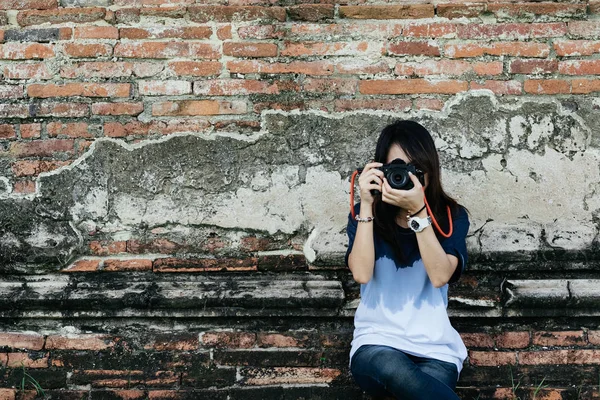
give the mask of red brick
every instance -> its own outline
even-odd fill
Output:
[[[282,22],[286,21],[286,12],[283,7],[269,6],[271,7],[248,6],[230,6],[208,5],[188,6],[188,13],[191,21],[203,23],[211,21],[222,22],[240,21],[265,20],[276,20]]]
[[[68,83],[63,85],[49,84],[32,84],[27,87],[27,93],[29,97],[66,97],[73,96],[96,97],[129,97],[131,88],[131,85],[127,83]]]
[[[587,334],[589,343],[595,345],[600,345],[600,330],[589,330]]]
[[[600,1],[596,1],[592,0],[588,2],[588,10],[590,14],[596,14],[600,13]]]
[[[175,42],[119,42],[114,49],[114,56],[128,58],[161,58],[168,59],[178,57],[189,57],[211,59],[216,59],[220,58],[220,53],[217,46],[209,43]]]
[[[49,172],[71,163],[68,161],[51,161],[29,160],[23,160],[21,161],[17,161],[12,164],[12,171],[16,177],[32,176],[36,176],[43,172]]]
[[[25,104],[0,104],[0,118],[27,118],[29,115],[29,107]]]
[[[440,50],[437,44],[432,44],[429,42],[423,41],[413,42],[403,41],[405,42],[393,43],[388,44],[388,53],[395,55],[416,55],[439,56],[440,54]]]
[[[103,20],[106,14],[106,9],[98,7],[69,7],[65,8],[60,8],[56,10],[38,10],[20,11],[17,15],[17,21],[20,26],[40,25],[45,23],[56,24],[61,24],[67,22],[82,23]]]
[[[435,99],[419,98],[415,100],[415,108],[419,110],[423,109],[428,110],[430,110],[439,111],[443,109],[445,102],[439,99]]]
[[[485,333],[462,333],[461,331],[460,335],[464,343],[467,348],[475,347],[479,347],[490,348],[494,347],[494,341],[493,337],[489,334]]]
[[[145,16],[164,17],[171,18],[175,18],[182,19],[185,15],[186,11],[186,7],[181,5],[164,5],[159,7],[144,7],[140,9],[140,15]]]
[[[92,103],[92,114],[97,115],[131,115],[136,116],[143,112],[144,108],[144,104],[140,102],[129,102],[125,103],[121,102],[122,103]]]
[[[223,54],[236,57],[273,57],[277,56],[278,49],[276,44],[268,43],[261,43],[239,42],[238,43],[232,42],[225,42],[223,45]]]
[[[561,346],[582,345],[586,344],[583,331],[554,331],[550,332],[546,331],[540,332],[533,332],[533,344],[541,346]]]
[[[361,42],[286,42],[280,53],[281,56],[290,56],[294,57],[305,56],[314,56],[318,55],[322,56],[329,55],[343,56],[348,55],[383,54],[384,50],[383,44],[366,42]]]
[[[7,124],[0,124],[0,139],[16,139],[17,137],[15,129],[13,125]]]
[[[14,99],[21,98],[24,96],[23,85],[0,85],[0,99]]]
[[[112,53],[112,46],[108,44],[103,43],[89,44],[69,43],[64,45],[64,50],[65,54],[71,57],[79,58],[84,57],[93,57],[110,56]]]
[[[169,38],[192,39],[209,39],[212,34],[212,28],[204,26],[200,27],[188,27],[166,26],[154,26],[149,28],[131,27],[125,27],[119,29],[120,38],[133,39],[154,39]]]
[[[288,13],[291,20],[307,21],[314,22],[321,21],[327,19],[333,19],[334,17],[335,6],[332,4],[302,4],[288,7]]]
[[[368,80],[359,82],[359,91],[363,94],[406,94],[429,93],[453,94],[468,90],[468,82],[450,80],[434,81],[430,81],[422,79],[407,79],[405,80]]]
[[[294,335],[275,333],[258,333],[257,338],[257,345],[260,347],[274,348],[289,347],[305,347],[310,337],[306,334],[294,334]]]
[[[65,268],[60,270],[60,272],[67,273],[90,272],[98,272],[100,265],[100,260],[91,260],[81,259],[76,261],[72,264]]]
[[[194,95],[212,95],[227,96],[236,95],[236,96],[256,93],[271,94],[279,94],[279,87],[277,83],[270,83],[266,81],[238,79],[216,79],[218,80],[200,81],[194,82]]]
[[[0,10],[21,10],[44,9],[56,9],[58,6],[58,0],[2,0],[0,3]]]
[[[588,38],[596,38],[600,37],[600,21],[570,21],[568,24],[568,28],[569,34],[575,37]]]
[[[232,37],[232,29],[231,25],[227,25],[221,26],[217,28],[217,36],[219,40],[224,40],[233,38]]]
[[[23,193],[21,194],[35,193],[36,191],[36,182],[31,180],[20,180],[15,182],[13,189],[14,194],[15,193]]]
[[[558,37],[566,35],[567,28],[565,23],[555,22],[557,23],[510,23],[488,24],[476,24],[458,25],[457,37],[463,39],[481,39],[504,40],[513,40],[539,38]]]
[[[65,336],[55,335],[49,335],[46,340],[46,349],[77,350],[104,350],[114,346],[114,343],[106,335],[86,334],[80,334],[76,335]]]
[[[487,11],[495,14],[499,17],[504,18],[510,17],[515,18],[519,18],[539,16],[543,16],[547,18],[551,16],[562,18],[580,18],[586,16],[586,4],[574,4],[562,3],[542,2],[540,3],[514,3],[492,4],[488,4]]]
[[[518,331],[516,332],[504,332],[494,335],[493,334],[497,348],[508,348],[512,349],[517,348],[525,348],[529,346],[530,340],[530,335],[529,331]]]
[[[556,72],[558,69],[558,60],[538,60],[522,59],[519,59],[511,61],[509,69],[510,73],[517,74],[548,74]]]
[[[31,139],[40,138],[41,136],[41,124],[37,123],[33,123],[29,124],[21,124],[20,127],[20,137],[23,139]]]
[[[271,63],[260,61],[228,61],[227,66],[228,70],[233,73],[244,73],[242,74],[253,73],[284,74],[296,73],[310,75],[329,75],[333,74],[334,68],[333,63],[326,61],[293,61],[289,63]]]
[[[110,62],[84,62],[67,65],[62,67],[60,73],[61,77],[66,78],[78,78],[82,77],[87,78],[107,78],[128,77],[133,74],[135,64],[130,62]]]
[[[116,27],[108,26],[80,26],[74,28],[74,39],[119,39],[119,31]]]
[[[52,45],[37,43],[7,43],[3,44],[0,44],[0,59],[18,60],[23,59],[42,59],[54,57],[54,46]]]
[[[152,260],[148,259],[108,259],[103,261],[103,271],[152,271]]]
[[[409,5],[377,5],[355,6],[339,6],[339,14],[340,18],[364,19],[405,19],[428,18],[434,18],[434,6],[431,4],[413,4]]]
[[[34,333],[6,332],[2,332],[0,335],[0,347],[8,347],[12,349],[18,349],[41,350],[44,344],[44,336],[40,334]]]
[[[183,132],[188,133],[192,132],[197,133],[205,130],[211,126],[210,122],[202,120],[191,120],[187,119],[183,120],[170,119],[166,121],[159,120],[146,123],[138,121],[131,121],[126,123],[114,122],[108,122],[104,124],[104,136],[109,137],[120,137],[161,134],[164,135]]]
[[[497,62],[471,62],[455,60],[425,60],[421,62],[398,63],[395,69],[395,73],[399,75],[416,75],[420,76],[433,75],[461,75],[467,73],[474,72],[479,75],[498,75],[503,73],[503,63],[499,61]]]
[[[406,37],[435,38],[446,38],[455,37],[458,30],[458,25],[447,23],[412,23],[404,27],[401,34]]]
[[[329,383],[341,375],[342,371],[338,369],[326,368],[292,367],[273,367],[269,368],[250,368],[241,370],[242,380],[247,385],[271,385],[294,384],[308,384]]]
[[[74,139],[49,139],[47,140],[36,140],[28,142],[17,142],[11,143],[10,153],[17,157],[52,157],[56,156],[56,153],[64,153],[73,154]]]
[[[89,246],[90,252],[95,255],[100,256],[112,255],[126,252],[126,241],[109,241],[111,242],[103,241],[90,241]]]
[[[600,60],[570,60],[568,61],[560,61],[558,64],[558,70],[561,74],[566,75],[596,75],[600,74]]]
[[[80,137],[87,138],[93,138],[93,135],[89,133],[87,123],[83,122],[64,123],[60,122],[49,122],[47,126],[48,137],[66,136],[76,138]]]
[[[43,117],[84,117],[89,115],[89,105],[82,103],[73,103],[43,102],[36,107],[32,113],[32,115]]]
[[[222,68],[222,64],[217,61],[175,61],[168,64],[169,69],[175,74],[181,76],[209,76],[220,75]]]
[[[587,94],[600,91],[600,80],[596,79],[575,79],[571,81],[572,89],[572,94]]]
[[[49,354],[45,353],[44,357],[40,358],[31,358],[28,353],[21,353],[13,352],[11,353],[6,353],[8,359],[6,365],[7,368],[20,368],[24,366],[26,368],[49,368]]]
[[[485,55],[501,56],[505,55],[523,57],[548,57],[550,50],[548,45],[544,43],[520,42],[496,42],[488,44],[471,43],[459,44],[449,44],[445,46],[444,53],[448,58],[479,57]]]
[[[139,95],[182,95],[189,94],[193,91],[191,87],[192,83],[191,81],[139,81]]]
[[[9,64],[4,67],[4,74],[5,78],[10,79],[27,79],[44,80],[51,79],[53,75],[49,71],[45,63],[36,63],[32,64]]]
[[[553,43],[555,51],[558,56],[587,56],[592,55],[596,53],[600,53],[600,41],[579,40],[577,41],[556,41]]]
[[[517,356],[515,352],[482,351],[475,351],[469,350],[469,360],[471,365],[478,366],[496,366],[512,364],[512,365],[516,365],[516,358]]]
[[[567,350],[568,354],[567,360],[568,364],[600,364],[600,350],[596,349],[575,349],[571,350]]]
[[[355,79],[343,79],[339,78],[335,79],[323,78],[308,78],[303,81],[303,90],[307,92],[327,93],[350,94],[356,93],[358,81]]]
[[[337,99],[334,104],[334,108],[336,112],[366,109],[375,110],[381,110],[401,112],[406,112],[412,108],[412,104],[411,100],[405,99]]]
[[[160,351],[193,351],[198,349],[199,345],[198,333],[189,333],[185,333],[171,334],[163,334],[159,335],[151,342],[144,345],[144,349]]]
[[[539,94],[559,94],[570,93],[571,86],[568,81],[561,80],[557,79],[549,79],[545,80],[526,80],[524,83],[524,89],[526,93]]]
[[[470,84],[470,90],[486,89],[490,90],[496,94],[503,95],[518,95],[522,94],[522,83],[514,80],[508,81],[487,80],[482,83],[473,80]]]
[[[155,260],[153,268],[154,272],[215,272],[219,271],[223,272],[228,271],[257,271],[258,257],[236,258],[212,258],[184,259],[172,258],[159,258]],[[220,249],[226,246],[224,243],[218,241],[206,243],[202,246],[205,251],[212,252],[216,249]]]
[[[157,102],[152,105],[152,115],[157,116],[177,116],[210,115],[233,114],[242,114],[246,113],[246,103],[242,101],[236,101],[230,102],[224,101],[202,100],[183,100],[179,101]]]
[[[519,352],[518,356],[519,364],[524,365],[541,365],[545,364],[550,365],[563,364],[567,364],[568,360],[569,350],[550,350],[548,351],[533,351]]]
[[[204,347],[229,348],[251,348],[255,346],[256,340],[256,334],[245,332],[228,332],[225,331],[221,332],[206,332],[201,335],[201,342]]]
[[[453,18],[460,18],[465,17],[470,18],[478,16],[483,12],[486,11],[486,5],[488,5],[484,3],[464,4],[437,4],[436,9],[436,15],[439,17],[452,19]]]

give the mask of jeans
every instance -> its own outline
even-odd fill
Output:
[[[458,372],[455,364],[437,359],[418,357],[388,346],[380,345],[361,345],[353,355],[351,362],[351,373],[356,383],[362,390],[375,397],[392,397],[403,400],[442,400],[446,399],[461,400],[454,392],[458,378]]]

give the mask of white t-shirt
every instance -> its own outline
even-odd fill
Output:
[[[374,233],[375,263],[373,275],[369,282],[360,286],[361,299],[355,314],[354,322],[355,326],[350,354],[350,364],[353,355],[360,346],[366,344],[386,345],[416,356],[433,358],[456,364],[459,375],[467,355],[467,350],[459,334],[451,325],[447,312],[447,304],[448,284],[438,288],[434,287],[429,278],[418,250],[416,235],[412,230],[398,226],[398,232],[403,238],[403,252],[409,261],[403,264],[398,262],[390,245]],[[453,234],[448,238],[440,237],[440,242],[446,253],[456,255],[459,261],[456,271],[449,282],[457,282],[467,263],[466,236],[469,226],[468,214],[461,206],[460,211],[453,218]],[[357,223],[349,214],[347,231],[349,239],[349,246],[346,255],[346,263],[353,244]],[[361,205],[356,205],[355,212],[357,215]]]

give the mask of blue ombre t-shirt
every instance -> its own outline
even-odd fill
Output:
[[[374,232],[375,263],[373,275],[368,283],[360,285],[360,302],[355,313],[354,322],[355,326],[350,354],[350,366],[353,355],[360,346],[366,344],[386,345],[416,356],[433,358],[456,364],[459,375],[467,355],[467,350],[459,334],[452,326],[447,315],[448,294],[448,284],[438,288],[434,287],[427,274],[419,252],[416,235],[411,229],[397,226],[398,232],[405,238],[403,250],[409,261],[403,265],[397,262],[391,246]],[[453,220],[453,234],[448,238],[441,238],[440,243],[446,253],[454,255],[459,259],[459,263],[449,283],[457,281],[465,269],[467,262],[466,237],[470,223],[465,209],[460,206],[460,210]],[[347,229],[349,243],[345,259],[346,267],[353,244],[358,223],[349,213]],[[355,204],[355,215],[359,214],[361,204]]]

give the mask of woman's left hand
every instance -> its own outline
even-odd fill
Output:
[[[409,171],[409,176],[415,186],[409,190],[400,190],[394,189],[390,186],[388,181],[384,177],[384,182],[382,186],[382,201],[413,212],[413,213],[421,209],[424,204],[424,194],[423,187],[417,177],[410,172]]]

